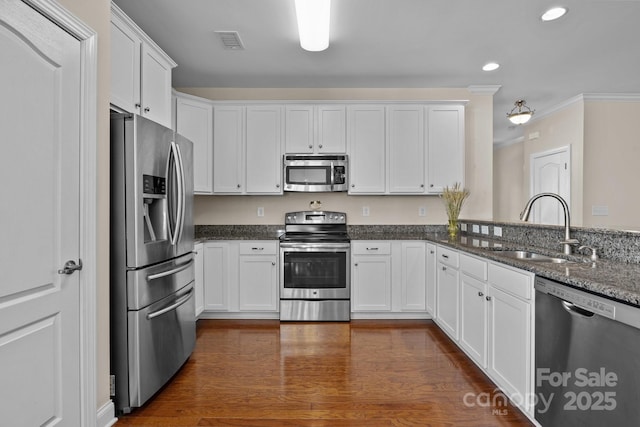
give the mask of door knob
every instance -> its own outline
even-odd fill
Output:
[[[73,274],[73,272],[81,270],[83,266],[81,259],[77,265],[74,260],[70,260],[65,263],[63,268],[58,270],[58,274],[64,274],[68,275]]]

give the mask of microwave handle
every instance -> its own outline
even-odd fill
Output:
[[[330,172],[330,179],[331,187],[332,191],[334,189],[335,179],[335,170],[333,161],[331,161],[330,166],[331,167]]]

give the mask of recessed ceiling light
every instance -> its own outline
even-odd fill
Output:
[[[484,71],[493,71],[499,68],[500,66],[500,64],[494,62],[490,62],[486,64],[482,67],[483,72]]]
[[[552,21],[557,19],[563,16],[567,13],[567,9],[563,7],[555,7],[546,11],[540,18],[544,21]]]

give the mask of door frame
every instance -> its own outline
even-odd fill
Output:
[[[97,33],[59,4],[53,0],[21,0],[80,41],[81,49],[80,67],[80,172],[80,258],[83,262],[83,270],[79,277],[80,283],[79,317],[80,321],[80,403],[80,415],[81,425],[90,427],[96,426],[98,421],[97,398],[97,258],[97,167]],[[113,418],[113,410],[110,414],[104,414],[104,418]]]
[[[534,197],[535,177],[534,163],[536,159],[542,157],[557,154],[565,153],[567,157],[566,167],[568,175],[568,187],[566,196],[561,195],[565,200],[571,211],[572,201],[572,165],[571,161],[572,155],[571,145],[569,144],[564,146],[558,147],[543,151],[531,153],[529,160],[529,197]]]

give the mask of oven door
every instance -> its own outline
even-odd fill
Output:
[[[350,271],[349,267],[350,253],[350,243],[314,243],[310,244],[289,242],[280,244],[281,267],[280,282],[280,299],[350,299]]]

